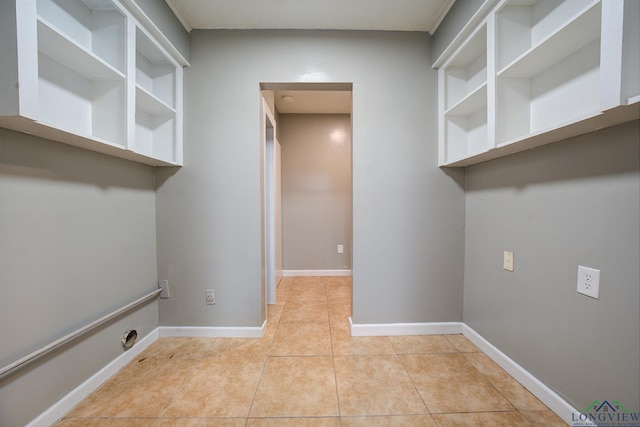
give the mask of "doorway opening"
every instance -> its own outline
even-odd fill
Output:
[[[289,276],[351,276],[353,230],[352,217],[352,158],[351,153],[352,83],[261,83],[261,168],[262,184],[263,298],[263,319],[267,319],[267,304],[276,304],[278,284]]]

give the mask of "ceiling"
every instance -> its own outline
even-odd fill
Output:
[[[195,29],[291,29],[314,30],[362,30],[385,31],[419,31],[433,33],[456,0],[242,0],[165,0],[188,31]],[[279,90],[274,92],[276,107],[280,113],[288,113],[351,114],[351,91]],[[294,100],[284,103],[282,98],[288,94]]]
[[[288,29],[349,30],[409,31],[422,31],[431,33],[435,31],[455,0],[227,0],[165,0],[188,31],[199,29]]]
[[[276,108],[279,113],[308,114],[308,113],[323,114],[351,114],[351,91],[316,91],[298,90],[294,91],[286,90],[281,91],[275,91],[274,95]]]

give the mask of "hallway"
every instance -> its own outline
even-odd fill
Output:
[[[351,310],[351,281],[349,277],[285,277],[278,287],[277,305],[268,306],[268,327],[262,339],[214,338],[161,338],[57,423],[57,427],[98,426],[319,426],[439,426],[565,426],[563,422],[537,399],[461,335],[369,337],[350,337],[348,318]]]

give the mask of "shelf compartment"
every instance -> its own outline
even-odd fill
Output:
[[[78,135],[102,140],[110,144],[125,146],[125,79],[111,80],[92,80],[41,53],[38,56],[38,121]]]
[[[149,39],[145,33],[138,28],[136,32],[136,84],[138,85],[170,107],[175,109],[176,103],[176,65],[172,63],[159,47]]]
[[[173,116],[176,112],[174,109],[156,97],[144,88],[139,85],[136,85],[136,104],[141,110],[153,115],[164,116]]]
[[[444,113],[449,116],[465,116],[479,110],[487,107],[487,85],[486,82],[474,90]]]
[[[55,28],[58,32],[109,64],[116,69],[123,73],[125,72],[126,45],[125,32],[126,17],[110,0],[37,0],[37,11],[39,18],[43,21],[50,23],[50,27]]]
[[[498,76],[508,78],[521,77],[525,78],[535,76],[545,69],[562,60],[575,51],[580,49],[595,40],[600,38],[601,28],[601,3],[596,3],[584,10],[570,22],[550,34],[539,43],[529,49],[504,68],[498,72]]]
[[[542,43],[549,37],[571,23],[580,16],[596,6],[600,7],[601,0],[510,0],[496,12],[497,38],[497,68],[501,69],[532,48]]]
[[[140,108],[136,108],[135,152],[143,155],[148,156],[170,163],[176,163],[176,120],[175,115],[154,115]]]
[[[640,50],[638,47],[638,40],[640,40],[640,21],[638,18],[640,15],[640,2],[636,0],[627,0],[624,4],[624,15],[622,53],[622,83],[621,94],[627,105],[637,103],[640,95]]]
[[[600,111],[599,87],[600,81],[600,39],[597,39],[543,71],[530,78],[506,78],[502,76],[497,79],[496,113],[496,138],[498,144],[546,129],[553,128],[562,123],[568,123],[575,119]]]
[[[631,121],[640,119],[640,109],[636,106],[623,106],[606,111],[585,116],[570,122],[560,124],[556,127],[525,135],[505,142],[496,147],[484,152],[469,156],[456,160],[452,160],[441,166],[454,167],[465,167],[539,147],[573,137]]]
[[[466,115],[448,115],[445,119],[445,136],[446,144],[445,163],[451,163],[484,152],[488,149],[487,126],[487,108],[485,107]]]
[[[47,22],[39,19],[37,27],[38,37],[38,48],[39,52],[62,64],[66,67],[73,70],[85,78],[93,80],[109,80],[124,79],[124,75],[118,70],[74,41],[61,33]]]
[[[483,26],[461,49],[455,56],[454,60],[445,66],[445,109],[450,109],[487,82],[487,33],[486,26]]]

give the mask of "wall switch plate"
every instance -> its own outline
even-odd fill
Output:
[[[160,295],[160,298],[165,299],[170,297],[170,293],[169,289],[168,280],[160,280],[158,283],[159,288],[163,290],[161,291]]]
[[[342,244],[338,244],[340,245],[337,245],[337,253],[339,254],[343,254],[344,252],[344,246]]]
[[[206,289],[206,304],[209,305],[213,305],[216,303],[215,294],[215,290],[213,289]]]
[[[577,292],[593,298],[595,299],[599,299],[599,290],[600,274],[600,270],[582,266],[578,266]]]
[[[504,251],[503,264],[503,269],[509,271],[513,272],[514,270],[514,253],[509,251]]]

